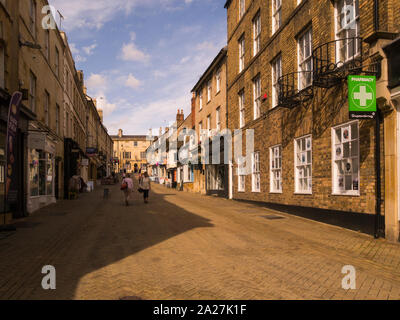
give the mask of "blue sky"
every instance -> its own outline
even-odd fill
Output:
[[[153,127],[153,134],[157,134],[160,126],[164,127],[174,120],[178,109],[184,109],[185,117],[190,113],[191,89],[219,51],[226,43],[226,12],[224,8],[225,0],[61,0],[48,1],[63,14],[62,29],[66,31],[76,63],[76,68],[84,71],[88,94],[97,99],[99,107],[104,110],[104,122],[111,134],[116,134],[119,128],[123,129],[125,134],[145,134]]]

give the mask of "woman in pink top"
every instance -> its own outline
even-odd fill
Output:
[[[123,189],[125,200],[126,207],[127,206],[129,206],[129,202],[130,196],[133,190],[133,181],[130,177],[130,174],[126,174],[128,175],[122,180],[122,185],[125,183],[127,186],[127,188]]]

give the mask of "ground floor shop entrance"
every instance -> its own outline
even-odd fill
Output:
[[[222,197],[228,197],[228,176],[229,167],[226,165],[206,165],[206,189],[208,195],[216,195]]]

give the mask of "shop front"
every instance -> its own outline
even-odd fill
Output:
[[[28,137],[28,194],[27,209],[30,214],[40,209],[56,202],[55,189],[55,163],[56,145],[54,140],[44,132],[30,131]]]
[[[6,163],[6,140],[8,115],[10,100],[11,96],[5,91],[0,88],[0,225],[7,224],[12,219],[22,218],[27,216],[27,200],[26,196],[28,188],[26,180],[24,178],[27,171],[27,137],[29,120],[34,120],[35,115],[23,105],[21,103],[16,140],[15,160],[16,164],[15,176],[17,188],[15,202],[5,201]]]

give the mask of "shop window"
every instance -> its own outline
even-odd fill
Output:
[[[54,188],[54,157],[50,154],[43,151],[32,149],[29,153],[29,175],[30,195],[31,197],[42,196],[52,196]]]
[[[359,134],[359,126],[358,122],[352,122],[332,129],[332,144],[333,148],[332,152],[333,166],[333,194],[340,195],[359,195],[360,191],[359,181],[360,175]]]
[[[295,140],[295,193],[312,193],[312,136],[307,136]]]
[[[39,196],[39,154],[40,153],[35,150],[30,150],[29,157],[29,175],[30,195],[31,197]]]

